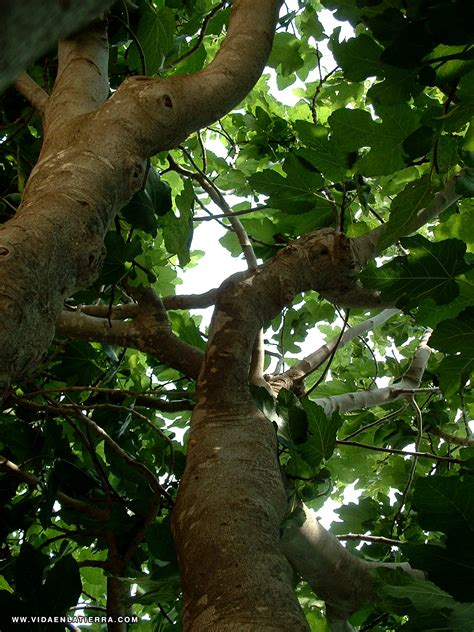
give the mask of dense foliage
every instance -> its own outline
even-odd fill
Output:
[[[474,463],[471,376],[474,359],[474,223],[474,76],[473,5],[465,0],[301,0],[282,11],[268,70],[240,108],[171,152],[153,157],[145,186],[117,216],[106,237],[107,255],[99,280],[67,301],[68,311],[79,305],[97,306],[110,315],[115,305],[130,306],[137,286],[152,287],[162,298],[178,295],[181,269],[196,265],[202,253],[192,250],[193,228],[213,215],[228,231],[220,242],[237,258],[242,249],[226,215],[236,212],[260,261],[269,260],[289,241],[317,227],[335,227],[353,238],[384,224],[380,257],[360,274],[366,288],[380,290],[383,302],[403,310],[383,325],[342,346],[306,378],[303,393],[280,392],[276,405],[264,389],[254,389],[261,408],[278,426],[281,464],[291,488],[287,524],[298,522],[298,499],[318,511],[329,497],[340,501],[348,484],[362,491],[358,503],[342,504],[332,529],[358,556],[381,561],[405,561],[426,572],[431,583],[383,570],[377,575],[381,601],[355,614],[351,623],[359,630],[471,630],[474,617]],[[170,514],[186,459],[185,431],[195,399],[195,381],[152,355],[133,348],[57,336],[39,370],[28,381],[13,388],[0,415],[0,454],[20,468],[20,475],[4,468],[0,480],[0,616],[105,612],[107,576],[119,555],[130,588],[129,613],[143,618],[135,629],[161,631],[179,629],[180,577],[170,531]],[[215,55],[224,34],[230,7],[207,0],[142,0],[137,10],[118,2],[109,16],[111,89],[133,73],[166,76],[197,71]],[[300,348],[313,326],[328,340],[368,317],[368,309],[338,307],[310,291],[285,309],[265,330],[268,373],[283,372],[304,354]],[[13,87],[0,98],[0,222],[13,216],[41,146],[41,119]],[[376,389],[403,376],[427,327],[434,330],[428,342],[433,351],[415,396],[326,418],[313,399]],[[204,351],[208,334],[201,318],[170,299],[168,314],[173,331],[182,340]],[[462,197],[417,231],[419,215],[457,172],[456,190]],[[312,631],[327,630],[323,605],[303,582],[296,588]],[[28,69],[32,77],[48,91],[56,74],[55,50]],[[353,27],[353,36],[342,41],[339,27],[327,34],[317,15],[324,8]],[[292,87],[299,100],[290,107],[279,102],[278,91]],[[45,623],[30,629],[59,631],[65,625]],[[321,57],[327,45],[335,62]],[[106,626],[94,622],[88,629],[101,631]],[[102,508],[112,509],[108,519],[101,519]]]

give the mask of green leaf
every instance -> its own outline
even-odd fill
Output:
[[[381,606],[390,611],[409,616],[409,623],[403,627],[412,632],[418,632],[422,630],[441,632],[470,632],[472,628],[472,618],[474,614],[474,604],[461,604],[457,602],[448,594],[429,581],[414,578],[400,569],[380,568],[373,571],[376,592]]]
[[[471,540],[462,538],[454,538],[445,546],[426,544],[407,544],[403,546],[403,552],[408,558],[413,568],[421,570],[428,574],[429,578],[460,601],[470,601],[472,597],[472,587],[474,583],[474,548]]]
[[[418,306],[424,299],[431,297],[436,303],[443,304],[449,303],[459,295],[459,287],[455,279],[470,267],[464,260],[466,248],[465,244],[459,240],[453,239],[433,243],[421,236],[421,234],[411,238],[402,239],[403,246],[409,250],[409,256],[398,256],[384,266],[377,268],[372,264],[360,275],[365,287],[381,291],[383,299],[389,303],[408,309]]]
[[[52,367],[53,374],[58,378],[70,384],[86,384],[93,380],[96,375],[100,372],[99,364],[100,360],[100,353],[89,343],[79,340],[69,343],[63,347],[59,363]]]
[[[364,146],[371,146],[377,137],[380,127],[372,118],[368,111],[357,109],[349,109],[344,108],[336,110],[329,118],[328,122],[331,128],[332,137],[339,148],[345,151],[352,151]]]
[[[140,229],[153,236],[156,237],[158,225],[157,216],[163,216],[172,209],[171,190],[167,182],[162,181],[156,171],[152,168],[150,168],[145,188],[134,195],[130,201],[121,211],[121,215],[134,227]]]
[[[384,70],[385,78],[383,81],[375,83],[367,92],[367,99],[377,105],[392,105],[409,101],[409,99],[415,96],[422,90],[417,80],[417,70],[414,69],[410,72],[405,69],[401,69],[390,66],[386,66]]]
[[[463,102],[472,106],[474,106],[474,69],[469,72],[465,74],[460,80],[456,92],[457,97]]]
[[[438,324],[430,338],[430,346],[448,354],[461,354],[464,361],[467,359],[474,360],[474,307],[469,307],[462,312],[454,319],[445,320]]]
[[[335,511],[343,522],[333,524],[332,532],[336,534],[345,533],[364,533],[373,528],[381,512],[381,505],[375,499],[366,497],[359,500],[357,504],[353,503],[349,503],[340,507]]]
[[[175,29],[175,15],[173,11],[165,7],[156,10],[151,4],[146,4],[140,14],[140,19],[138,27],[137,37],[144,55],[147,68],[143,69],[137,46],[134,42],[131,48],[129,58],[129,63],[132,68],[143,74],[152,75],[161,69],[167,56],[171,52],[173,41],[173,37]]]
[[[99,279],[102,284],[112,284],[117,282],[123,278],[127,272],[125,265],[126,262],[130,262],[142,252],[142,245],[141,240],[137,237],[133,237],[131,241],[126,242],[120,233],[110,230],[105,237],[105,244],[107,253],[103,268]]]
[[[297,151],[297,155],[302,157],[319,170],[324,176],[333,181],[339,182],[345,178],[350,165],[348,153],[341,150],[333,138],[328,139],[328,132],[327,128],[309,123],[305,121],[297,121],[294,126],[300,140],[306,146]]]
[[[171,562],[176,563],[177,559],[174,543],[171,531],[170,517],[168,514],[160,523],[156,522],[150,525],[146,528],[145,539],[152,554],[155,558],[164,562]]]
[[[329,419],[325,414],[322,408],[308,399],[304,399],[302,403],[304,409],[307,415],[309,439],[300,447],[302,456],[306,462],[314,468],[318,467],[323,461],[330,458],[335,448],[337,432],[342,422],[340,417],[336,414]]]
[[[399,237],[407,235],[417,228],[417,220],[419,212],[427,206],[432,201],[435,191],[428,174],[419,179],[408,183],[402,191],[395,197],[390,207],[390,216],[388,221],[384,226],[378,245],[379,251],[383,251],[386,247],[395,243]]]
[[[170,311],[167,313],[172,324],[173,329],[180,339],[195,347],[205,350],[206,344],[202,337],[198,327],[192,317],[181,311]]]
[[[368,153],[358,160],[356,164],[358,172],[367,176],[377,176],[390,174],[402,169],[405,165],[403,144],[405,140],[418,126],[419,114],[405,103],[397,105],[377,106],[377,113],[384,120],[379,124],[377,133],[368,143],[372,148]]]
[[[175,199],[179,210],[179,216],[175,215],[174,211],[170,211],[160,218],[160,225],[162,229],[165,246],[170,254],[177,254],[180,266],[185,266],[190,260],[190,249],[193,233],[193,213],[194,193],[193,188],[190,182],[186,180],[183,192]]]
[[[358,82],[364,80],[369,77],[380,76],[383,72],[383,67],[380,61],[381,54],[383,50],[375,41],[373,38],[366,34],[362,34],[354,38],[349,39],[340,43],[338,41],[340,28],[338,27],[334,31],[329,40],[328,46],[334,56],[337,63],[342,69],[346,78],[350,81]]]
[[[455,186],[456,192],[460,194],[465,197],[474,197],[474,169],[466,169],[457,177]]]
[[[281,421],[279,425],[279,432],[290,442],[295,445],[301,444],[306,440],[308,431],[308,420],[306,411],[302,407],[297,397],[291,392],[285,389],[281,389],[278,395],[278,404],[277,411]]]
[[[275,171],[268,169],[250,176],[249,183],[255,191],[269,196],[268,204],[274,208],[290,211],[295,210],[302,212],[312,209],[316,202],[316,193],[323,183],[322,175],[307,167],[302,160],[292,156],[286,161],[284,167],[288,177],[284,177]]]
[[[280,66],[282,75],[289,76],[304,65],[304,61],[301,55],[301,42],[295,36],[285,32],[279,32],[275,34],[272,51],[268,60],[268,65],[276,69]]]
[[[28,603],[32,606],[32,613],[37,612],[39,595],[41,590],[44,571],[49,560],[48,557],[36,549],[31,545],[26,542],[21,547],[20,552],[16,560],[15,569],[15,582],[16,592]]]
[[[439,382],[442,392],[448,397],[453,395],[462,388],[463,388],[470,378],[474,368],[474,359],[463,354],[458,356],[453,355],[447,356],[443,359],[437,369],[437,373],[439,377]],[[430,345],[432,344],[430,338]]]
[[[468,536],[472,539],[474,535],[474,479],[467,477],[463,480],[455,476],[444,476],[438,475],[418,479],[415,484],[413,498],[414,505],[418,513],[418,519],[421,527],[426,530],[439,531],[456,538]]]
[[[42,592],[42,596],[43,604],[48,613],[55,615],[64,615],[68,609],[76,605],[81,594],[82,588],[82,584],[78,565],[72,555],[66,555],[58,561],[48,573],[46,579]]]

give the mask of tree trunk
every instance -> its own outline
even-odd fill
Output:
[[[186,471],[181,483],[178,501],[174,510],[174,531],[181,566],[185,599],[183,614],[183,628],[193,632],[258,631],[307,631],[305,619],[294,594],[291,568],[279,549],[279,526],[286,509],[286,496],[278,466],[275,429],[250,400],[232,406],[210,407],[199,405],[193,416]]]

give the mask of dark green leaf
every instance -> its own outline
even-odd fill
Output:
[[[166,516],[160,523],[156,522],[148,526],[146,530],[146,540],[149,548],[152,554],[155,558],[164,562],[172,562],[176,563],[176,555],[173,538],[172,536],[169,516]]]
[[[42,585],[44,571],[49,561],[48,557],[26,542],[21,547],[19,555],[16,560],[15,571],[15,583],[17,592],[25,601],[31,605],[33,613],[38,612],[40,593]]]
[[[430,345],[439,350],[449,354],[462,353],[464,358],[474,359],[474,307],[470,307],[462,312],[457,318],[443,321],[436,327],[430,338]]]
[[[193,213],[194,193],[193,188],[189,181],[186,181],[183,192],[175,199],[179,210],[179,217],[172,210],[160,218],[160,225],[162,229],[165,246],[170,254],[177,254],[180,266],[185,266],[190,260],[190,249],[193,233]]]
[[[418,479],[415,484],[413,500],[417,512],[420,525],[424,530],[440,531],[455,538],[468,536],[472,539],[474,535],[474,479],[468,477],[462,480],[455,476],[442,476],[438,475]]]
[[[141,58],[136,43],[132,46],[129,57],[129,63],[134,69],[143,74],[153,75],[161,69],[167,56],[171,50],[173,42],[173,36],[175,28],[175,20],[174,13],[171,9],[165,8],[157,9],[146,3],[140,14],[140,19],[138,27],[137,37],[144,55],[146,64],[146,69],[142,68]]]
[[[42,593],[42,600],[45,611],[52,615],[64,615],[69,608],[76,605],[81,594],[82,588],[82,584],[78,565],[75,559],[71,555],[67,555],[58,561],[48,573],[46,579]]]
[[[380,61],[381,54],[383,50],[370,35],[363,34],[340,43],[338,42],[339,34],[339,29],[335,29],[329,40],[329,48],[333,54],[338,65],[342,68],[344,75],[348,80],[356,82],[361,81],[369,77],[380,76],[383,71],[383,67]]]
[[[466,197],[474,197],[474,169],[467,169],[459,175],[456,180],[456,192]]]
[[[380,126],[372,118],[368,111],[356,109],[347,109],[343,108],[335,111],[329,118],[328,122],[331,128],[332,137],[338,147],[344,151],[352,151],[367,146],[372,146],[379,132]]]
[[[431,297],[436,303],[443,304],[449,303],[459,295],[459,288],[455,278],[470,268],[464,261],[466,247],[464,243],[455,239],[438,242],[431,242],[419,235],[414,237],[402,240],[403,245],[409,250],[409,255],[397,257],[384,266],[377,268],[373,265],[366,269],[361,276],[363,283],[369,288],[381,291],[383,298],[391,304],[410,309],[420,304],[424,299]]]
[[[144,190],[137,192],[130,201],[121,211],[121,215],[134,227],[142,230],[154,236],[157,234],[158,223],[157,216],[163,216],[172,209],[171,192],[169,185],[165,182],[161,180],[159,176],[152,167],[149,172]]]
[[[411,632],[420,632],[421,630],[443,632],[470,632],[472,628],[472,617],[474,613],[474,604],[461,604],[457,602],[448,594],[431,582],[412,577],[400,569],[379,568],[373,572],[375,577],[377,594],[383,605],[387,610],[409,616],[409,624],[402,626]]]

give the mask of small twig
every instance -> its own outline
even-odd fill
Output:
[[[197,133],[197,137],[199,145],[201,150],[202,160],[202,171],[205,173],[207,170],[207,158],[206,149],[202,138],[202,134],[200,130],[198,130]]]
[[[247,215],[264,210],[269,208],[269,206],[265,204],[259,205],[255,207],[238,211],[232,211],[234,216],[238,216]],[[197,222],[202,221],[208,221],[225,218],[228,218],[228,214],[223,213],[221,214],[211,214],[207,216],[203,217],[204,216],[193,217],[193,221]]]
[[[232,229],[235,233],[238,239],[247,264],[248,269],[252,271],[256,270],[258,263],[251,243],[247,233],[244,227],[238,218],[234,216],[233,211],[227,203],[223,195],[211,180],[192,162],[196,169],[195,173],[183,168],[175,162],[171,155],[168,155],[168,161],[171,168],[182,175],[196,180],[208,194],[213,202],[219,207],[228,219]]]
[[[422,458],[427,458],[436,461],[457,464],[465,464],[466,462],[462,460],[449,457],[440,456],[425,452],[419,452],[409,451],[393,448],[388,448],[373,446],[352,441],[342,440],[336,440],[337,445],[345,445],[365,449],[372,451],[400,455],[408,457],[410,456],[414,456]]]
[[[392,523],[391,532],[393,532],[397,526],[399,531],[400,530],[402,515],[406,502],[409,493],[413,483],[415,475],[417,463],[418,463],[418,457],[414,456],[405,488],[404,488],[398,509],[393,519]],[[416,401],[415,397],[413,397],[411,402],[415,411],[417,423],[417,436],[415,444],[415,452],[419,452],[419,447],[421,443],[423,431],[423,418],[421,410]]]
[[[328,360],[324,369],[321,375],[314,385],[308,389],[304,395],[304,397],[308,397],[320,384],[326,376],[329,370],[340,343],[347,327],[350,313],[350,309],[347,309],[342,328],[335,345]]]
[[[57,498],[59,502],[86,515],[91,518],[103,522],[107,522],[110,517],[109,511],[94,507],[82,501],[73,498],[61,492],[57,492]],[[31,487],[40,487],[41,483],[40,479],[33,475],[23,471],[14,463],[5,458],[3,455],[0,455],[0,469],[17,478]]]
[[[469,423],[469,419],[466,410],[466,405],[465,401],[464,392],[462,388],[459,391],[459,395],[461,402],[461,413],[464,426],[466,435],[467,439],[468,438],[472,436],[472,434]]]
[[[122,24],[126,30],[136,47],[140,60],[143,75],[147,76],[147,68],[145,55],[143,49],[139,40],[135,33],[127,23],[118,16],[113,17]]]
[[[350,540],[359,540],[377,543],[384,544],[391,546],[400,546],[404,543],[399,540],[380,536],[360,534],[344,534],[340,535],[336,535],[336,538],[343,541]]]
[[[447,443],[453,444],[459,446],[474,446],[474,439],[471,437],[459,437],[445,432],[439,428],[432,426],[427,429],[428,433],[436,436],[442,439]]]
[[[369,429],[381,424],[390,419],[397,416],[406,410],[409,404],[405,403],[402,407],[396,410],[389,413],[383,417],[362,427],[345,437],[344,438],[345,441],[349,440],[358,435]]]
[[[202,43],[206,34],[207,28],[212,17],[220,10],[225,7],[227,0],[223,0],[207,14],[203,21],[199,35],[197,40],[193,46],[170,65],[165,67],[163,70],[170,70],[175,67],[198,50]]]
[[[321,69],[321,56],[318,49],[317,54],[317,60],[319,75],[320,76],[319,83],[312,98],[310,108],[312,117],[314,124],[317,124],[318,116],[317,118],[316,103],[319,95],[322,89],[322,87],[329,77],[333,75],[337,71],[338,67],[337,66],[323,77]]]

